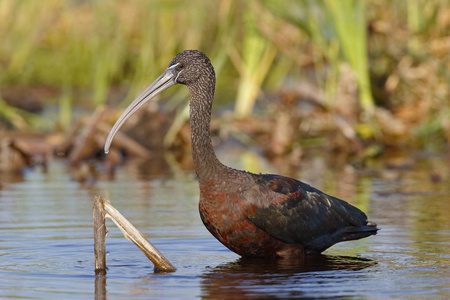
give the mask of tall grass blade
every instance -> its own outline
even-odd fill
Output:
[[[260,34],[255,26],[255,20],[256,16],[254,15],[250,5],[249,4],[246,14],[246,30],[243,45],[243,56],[242,61],[238,69],[240,70],[240,78],[235,107],[235,112],[237,117],[247,117],[251,114],[258,92],[263,81],[266,77],[277,52],[276,47],[267,39]]]
[[[365,14],[365,1],[353,0],[343,0],[339,1],[329,0],[325,0],[326,6],[333,20],[343,53],[347,61],[349,62],[356,74],[359,88],[360,102],[363,109],[370,114],[373,112],[374,104],[371,88],[368,65],[367,40]]]

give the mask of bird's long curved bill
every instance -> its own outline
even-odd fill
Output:
[[[119,118],[114,125],[107,138],[104,148],[104,152],[107,154],[113,139],[121,127],[130,116],[149,100],[157,95],[169,87],[175,85],[175,76],[171,70],[168,69],[162,74],[140,94],[126,109]]]

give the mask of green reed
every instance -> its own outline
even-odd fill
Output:
[[[332,18],[333,24],[340,42],[341,48],[345,58],[350,64],[356,74],[359,88],[360,98],[360,102],[363,109],[368,112],[372,112],[374,104],[371,89],[368,65],[367,36],[367,26],[365,16],[365,1],[353,0],[344,0],[338,1],[328,0],[324,2],[328,11]]]
[[[58,90],[60,95],[45,100],[45,104],[55,102],[59,107],[58,123],[67,128],[73,120],[73,109],[80,106],[92,109],[117,97],[117,92],[126,96],[120,105],[124,106],[161,72],[176,53],[184,49],[198,49],[207,52],[216,68],[218,79],[216,96],[218,103],[235,102],[235,116],[245,117],[250,115],[261,92],[280,88],[286,78],[291,82],[314,81],[325,96],[326,105],[331,106],[338,90],[341,76],[340,67],[345,62],[353,69],[358,87],[360,104],[364,112],[371,112],[376,104],[371,89],[384,90],[383,84],[371,82],[371,76],[375,75],[380,78],[398,77],[398,87],[390,93],[389,100],[377,99],[379,103],[391,102],[385,107],[399,107],[410,99],[429,99],[430,107],[443,107],[448,111],[448,70],[448,52],[445,37],[449,34],[445,16],[450,7],[447,0],[413,0],[405,2],[342,0],[325,0],[319,1],[297,0],[206,1],[171,0],[89,1],[47,0],[0,1],[0,89],[16,86],[43,86]],[[424,81],[400,77],[397,65],[406,55],[412,55],[416,65],[440,66],[426,78],[429,92],[422,91]],[[2,101],[2,118],[19,128],[34,126],[41,127],[39,117],[11,107]],[[426,121],[435,125],[421,126],[441,135],[445,128],[445,120],[431,122],[434,116],[443,116],[432,109]],[[170,107],[178,106],[187,94],[174,88],[162,96],[172,96]],[[187,114],[180,113],[172,133],[186,120]],[[368,35],[370,26],[388,32]],[[411,38],[402,43],[396,41],[408,34]],[[314,73],[304,69],[310,67],[308,60],[313,63]],[[388,39],[399,31],[398,36]],[[372,42],[372,49],[366,46]]]

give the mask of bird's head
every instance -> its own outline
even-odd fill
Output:
[[[176,84],[181,84],[191,86],[198,82],[203,78],[214,78],[214,84],[215,82],[214,70],[208,57],[202,52],[195,50],[186,50],[176,55],[170,63],[167,69],[151,84],[129,105],[115,123],[107,138],[104,149],[105,153],[108,153],[112,140],[126,120],[144,104],[151,99],[166,89]]]
[[[191,85],[198,81],[200,77],[204,75],[208,76],[211,70],[213,70],[211,63],[208,57],[202,52],[195,50],[185,50],[174,57],[168,66],[167,71],[171,70],[172,74],[173,74],[175,83],[187,85]]]

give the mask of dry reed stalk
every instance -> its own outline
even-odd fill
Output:
[[[159,271],[172,272],[177,270],[138,230],[106,200],[99,196],[96,196],[94,202],[94,211],[99,208],[101,209],[104,216],[110,218],[119,228],[127,239],[131,241],[151,260],[155,267],[155,271]],[[96,274],[97,272],[97,257],[99,257],[99,270],[106,267],[106,264],[100,266],[101,259],[105,257],[100,255],[99,253],[95,252],[96,262]],[[96,232],[101,230],[102,224],[96,224],[100,227],[95,227],[94,230]],[[96,248],[97,242],[96,240],[94,244],[94,249],[98,249],[100,252],[101,247]],[[103,222],[104,233],[106,234],[106,229]],[[94,225],[95,224],[95,217],[94,220]],[[93,238],[96,238],[95,234]],[[99,242],[101,242],[101,236]],[[103,240],[103,246],[104,244],[104,238]]]

